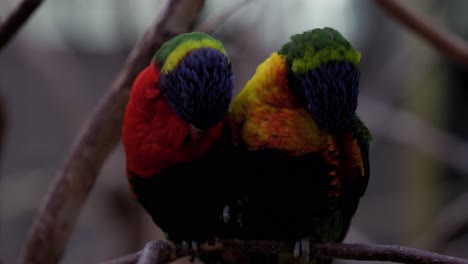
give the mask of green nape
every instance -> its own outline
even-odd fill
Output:
[[[152,61],[156,61],[159,67],[160,66],[164,63],[169,54],[178,46],[185,41],[190,40],[200,40],[207,39],[214,40],[211,36],[205,33],[201,32],[189,32],[191,33],[186,33],[180,34],[172,38],[166,42],[162,44],[160,48],[156,53],[153,58]]]
[[[366,143],[368,149],[369,145],[369,144],[372,140],[372,136],[370,132],[365,123],[361,120],[360,116],[356,114],[354,119],[354,123],[353,125],[355,129],[356,132],[363,141],[364,142]]]
[[[351,44],[335,29],[329,27],[325,27],[321,29],[315,29],[291,36],[291,40],[282,46],[278,53],[286,56],[289,65],[294,73],[301,74],[319,67],[323,64],[329,62],[348,62],[358,66],[360,59],[360,53],[354,50]]]

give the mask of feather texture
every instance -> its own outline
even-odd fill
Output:
[[[257,240],[265,239],[293,241],[305,238],[323,242],[342,241],[346,235],[361,198],[366,189],[369,178],[369,152],[370,132],[355,113],[358,96],[360,54],[333,28],[316,29],[295,35],[279,51],[274,53],[258,66],[256,72],[234,99],[230,109],[230,117],[235,145],[242,155],[245,171],[238,187],[244,200],[236,213],[243,219],[239,238]]]
[[[167,234],[169,239],[177,243],[182,241],[193,242],[202,242],[224,234],[226,229],[220,216],[224,206],[230,198],[231,192],[222,187],[229,182],[229,171],[223,171],[230,166],[232,149],[231,133],[226,115],[232,95],[233,79],[230,61],[220,42],[203,33],[194,32],[176,36],[164,44],[156,53],[153,60],[137,77],[133,84],[123,123],[122,138],[126,159],[126,167],[129,184],[135,198],[151,216],[156,224]]]

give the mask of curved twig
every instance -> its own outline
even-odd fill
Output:
[[[0,26],[0,52],[12,38],[16,33],[24,24],[29,18],[32,14],[43,1],[41,0],[24,0],[19,2],[17,6],[3,22]]]
[[[383,10],[400,22],[422,37],[449,57],[468,66],[468,43],[460,37],[432,22],[432,21],[412,10],[399,0],[374,0]]]
[[[20,255],[19,263],[56,263],[63,253],[70,235],[76,222],[81,209],[92,187],[105,159],[117,144],[119,139],[123,115],[131,84],[136,76],[149,62],[155,50],[165,41],[176,34],[190,31],[203,4],[203,0],[174,0],[167,1],[158,18],[146,32],[140,42],[135,46],[110,89],[101,100],[88,123],[84,125],[62,167],[55,176],[49,192],[34,221]]]
[[[386,261],[413,264],[438,264],[442,263],[449,264],[468,264],[468,259],[464,259],[435,253],[418,249],[393,245],[375,245],[359,244],[337,243],[318,243],[310,245],[310,256],[318,258],[333,258],[354,260],[377,261]],[[118,259],[103,263],[101,264],[125,264],[138,263],[134,260],[139,258],[138,262],[149,259],[156,260],[153,258],[149,258],[144,254],[152,254],[147,250],[157,250],[156,255],[163,256],[160,262],[151,262],[161,264],[170,261],[192,254],[190,251],[177,249],[169,243],[164,241],[152,241],[147,244],[144,250]],[[254,241],[226,240],[222,241],[224,250],[231,250],[239,252],[271,253],[288,252],[292,252],[293,247],[292,243],[268,241]],[[171,251],[162,254],[161,249]],[[165,258],[168,256],[172,256],[172,258]]]

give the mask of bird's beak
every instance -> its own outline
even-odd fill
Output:
[[[198,139],[200,138],[204,131],[198,128],[191,124],[190,125],[190,133],[192,138],[194,139]]]

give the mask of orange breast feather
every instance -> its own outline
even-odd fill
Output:
[[[231,121],[235,140],[241,141],[251,150],[270,148],[279,149],[294,155],[317,152],[326,147],[326,136],[319,128],[313,119],[294,96],[288,86],[285,58],[275,52],[257,68],[255,75],[251,78],[242,90],[233,101],[231,108]]]

